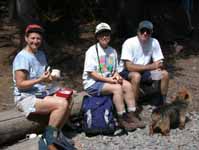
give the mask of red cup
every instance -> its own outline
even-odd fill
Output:
[[[69,88],[66,88],[62,89],[56,92],[56,96],[62,97],[68,100],[70,99],[73,93],[73,90]]]

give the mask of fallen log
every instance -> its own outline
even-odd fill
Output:
[[[0,146],[11,143],[15,142],[26,137],[27,134],[34,133],[38,133],[42,131],[48,120],[48,116],[40,115],[34,115],[30,116],[27,120],[22,112],[17,111],[16,109],[12,109],[12,110],[5,111],[0,113]],[[73,99],[71,105],[71,116],[78,116],[80,113],[80,109],[82,104],[83,96],[86,95],[86,92],[81,92],[73,95]]]
[[[20,139],[25,138],[26,134],[33,132],[37,132],[41,131],[42,126],[43,125],[39,123],[34,121],[28,120],[24,117],[24,114],[20,112],[15,109],[14,109],[12,110],[11,110],[0,113],[0,145],[3,145],[7,143],[7,144],[12,143]]]
[[[29,150],[39,150],[39,144],[38,146],[39,137],[37,137],[33,139],[26,139],[22,141],[21,141],[18,143],[14,144],[14,145],[2,148],[2,150],[24,150],[22,149]]]

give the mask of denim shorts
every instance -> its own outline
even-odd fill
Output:
[[[129,77],[129,71],[125,69],[123,71],[119,73],[122,78],[126,80],[130,79],[129,78],[128,75]]]
[[[151,80],[151,72],[150,71],[146,71],[142,73],[141,74],[141,81],[144,81],[142,82],[149,80]],[[131,73],[127,70],[123,70],[123,71],[119,73],[121,77],[122,76],[125,80],[129,80],[129,73]],[[133,73],[135,72],[130,72]]]
[[[104,85],[104,82],[98,81],[96,81],[93,85],[86,89],[86,91],[89,95],[96,96],[100,96],[102,89]]]

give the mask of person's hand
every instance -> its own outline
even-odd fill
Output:
[[[118,84],[122,84],[123,80],[123,78],[119,75],[115,75],[117,76],[113,76],[113,79],[117,81]]]
[[[160,69],[163,69],[164,67],[164,65],[163,60],[158,61],[160,62]]]
[[[46,82],[51,81],[50,76],[50,72],[49,71],[45,71],[40,77],[40,80],[43,81],[48,81]]]
[[[113,84],[117,84],[119,82],[113,77],[109,77],[108,80],[109,83]]]
[[[122,84],[123,82],[123,78],[120,76],[118,80],[117,80],[119,84]]]
[[[152,66],[153,64],[153,69],[159,69],[163,68],[163,62],[161,61],[155,61],[157,62],[153,62],[153,63]]]
[[[50,81],[54,80],[58,80],[59,78],[55,76],[50,75],[49,78]]]
[[[114,72],[113,79],[117,81],[118,84],[122,84],[123,80],[123,79],[120,75],[120,74],[116,72],[115,74]]]

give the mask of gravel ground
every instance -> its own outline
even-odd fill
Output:
[[[149,130],[150,116],[153,108],[149,105],[144,106],[142,111],[141,116],[147,125],[145,129],[139,129],[131,133],[130,131],[128,135],[112,136],[114,137],[108,136],[104,136],[86,137],[84,133],[76,135],[73,139],[78,142],[82,144],[83,150],[133,150],[131,149],[140,150],[198,150],[199,148],[199,95],[198,91],[199,83],[199,75],[198,77],[199,70],[198,65],[199,67],[199,61],[197,56],[190,56],[187,58],[176,60],[175,66],[171,66],[170,72],[171,78],[169,86],[168,96],[167,98],[168,102],[171,96],[175,95],[179,88],[180,87],[184,86],[191,92],[193,100],[193,104],[190,106],[189,111],[187,115],[189,121],[186,124],[185,129],[181,130],[177,128],[178,129],[171,129],[169,136],[162,136],[161,134],[157,133],[149,137]]]
[[[151,136],[149,136],[149,120],[145,122],[148,126],[144,129],[137,129],[137,130],[133,132],[129,132],[128,135],[124,134],[119,136],[101,136],[101,135],[93,137],[86,137],[84,133],[78,134],[76,137],[72,138],[82,144],[82,149],[85,150],[133,150],[131,149],[140,150],[198,150],[199,148],[199,125],[198,127],[199,121],[199,113],[197,112],[191,112],[187,114],[187,116],[190,120],[186,123],[186,125],[185,129],[181,130],[177,128],[178,129],[171,129],[170,134],[169,136],[162,136],[161,134],[157,133]],[[145,118],[151,117],[150,116],[152,110],[151,106],[145,106],[142,115]]]

